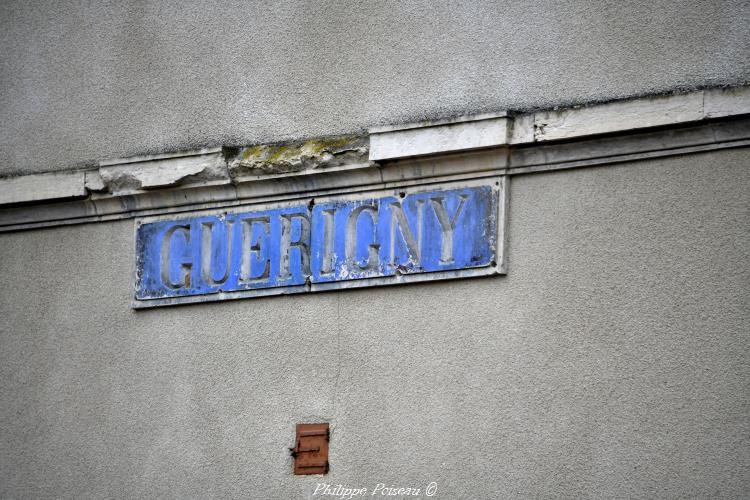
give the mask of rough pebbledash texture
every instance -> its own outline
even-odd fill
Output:
[[[750,183],[748,148],[593,168],[514,176],[511,182],[509,271],[506,277],[280,297],[138,311],[131,310],[133,258],[133,220],[24,231],[0,235],[0,273],[9,291],[0,294],[0,498],[309,498],[318,482],[374,488],[377,483],[408,487],[438,482],[438,498],[742,498],[750,488],[749,412],[750,284]],[[296,423],[331,422],[330,473],[324,478],[291,475]]]
[[[0,3],[0,176],[93,166],[98,160],[222,145],[245,145],[361,132],[372,126],[506,109],[551,108],[558,105],[593,102],[685,88],[742,83],[750,79],[750,41],[746,26],[750,5],[744,2],[625,2],[620,0],[556,2],[358,2],[331,0],[316,2],[284,1],[97,2],[19,0]]]

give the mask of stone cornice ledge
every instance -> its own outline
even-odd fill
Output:
[[[381,161],[428,154],[452,152],[495,146],[529,144],[582,138],[590,136],[687,123],[750,113],[750,86],[700,91],[684,94],[640,98],[582,107],[536,112],[511,116],[507,113],[458,118],[451,120],[370,129],[370,160]]]
[[[467,175],[513,174],[618,162],[727,147],[746,146],[750,140],[750,118],[738,118],[750,113],[750,87],[737,87],[619,101],[591,106],[521,114],[497,113],[370,129],[368,138],[351,136],[313,139],[289,144],[272,144],[238,148],[222,148],[102,161],[96,169],[47,173],[0,179],[0,232],[51,225],[115,219],[190,208],[224,206],[250,202],[396,185],[428,179],[434,182]],[[676,135],[668,130],[681,129]]]

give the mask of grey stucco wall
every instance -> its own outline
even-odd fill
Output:
[[[5,283],[0,302],[0,497],[36,498],[151,497],[306,498],[320,478],[292,476],[288,447],[293,445],[295,423],[325,419],[332,421],[331,472],[324,481],[372,488],[378,482],[408,487],[438,482],[438,498],[646,498],[667,497],[738,498],[750,492],[750,202],[750,151],[743,149],[621,165],[514,177],[511,184],[509,274],[503,277],[186,306],[136,312],[129,308],[133,254],[133,221],[82,225],[0,235],[0,275]]]
[[[602,100],[691,87],[746,82],[750,74],[749,3],[738,1],[598,1],[540,2],[326,1],[101,2],[22,0],[0,2],[0,170],[0,175],[57,170],[88,165],[103,159],[211,145],[244,144],[357,131],[373,125],[483,111],[543,107]]]

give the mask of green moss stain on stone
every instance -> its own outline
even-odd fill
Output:
[[[242,157],[243,159],[247,159],[251,157],[259,155],[263,151],[263,147],[262,145],[259,145],[250,147],[244,149],[242,153]]]
[[[357,159],[362,160],[367,154],[367,142],[366,138],[355,136],[339,136],[328,138],[317,138],[298,142],[254,145],[242,149],[238,158],[232,166],[235,170],[256,175],[275,173],[293,172],[310,168],[324,168],[341,164]]]

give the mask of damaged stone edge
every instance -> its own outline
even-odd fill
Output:
[[[737,116],[750,113],[750,86],[626,100],[592,106],[512,115],[505,112],[370,129],[369,136],[347,136],[314,139],[284,144],[267,144],[238,148],[220,148],[102,161],[96,169],[36,174],[0,179],[0,205],[34,205],[47,202],[85,199],[94,202],[146,194],[158,191],[216,187],[238,191],[243,185],[276,179],[294,178],[300,180],[318,178],[318,174],[358,170],[367,171],[384,162],[466,151],[560,142],[566,140]]]
[[[305,175],[322,171],[330,172],[369,166],[367,136],[341,136],[332,138],[319,138],[283,144],[267,144],[238,148],[220,148],[101,161],[96,169],[28,175],[0,180],[0,205],[13,205],[87,198],[94,201],[110,198],[147,194],[156,190],[202,188],[214,186],[234,186],[253,181]]]

